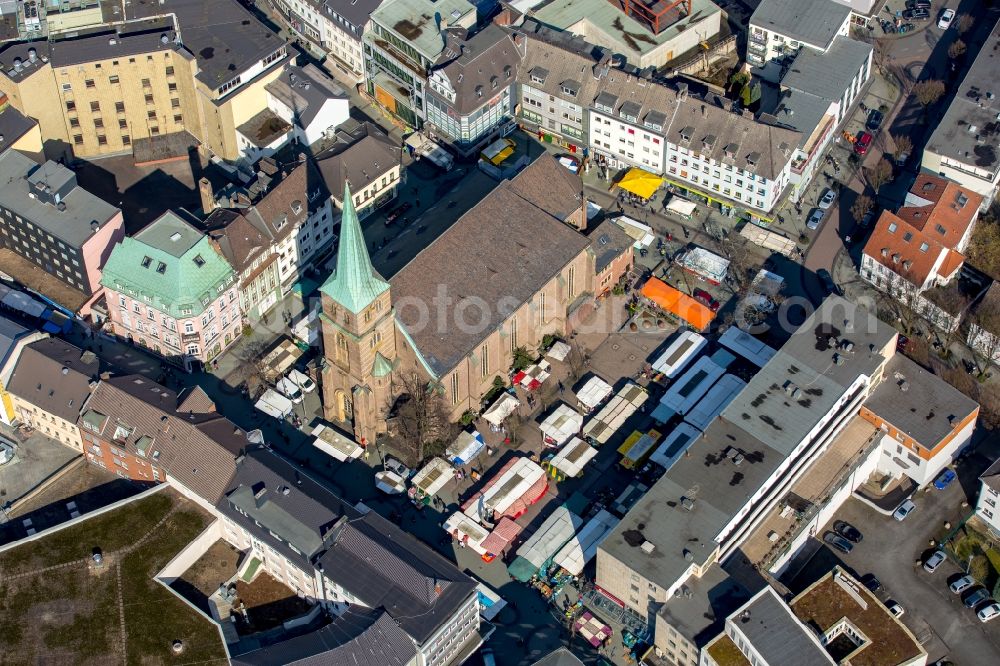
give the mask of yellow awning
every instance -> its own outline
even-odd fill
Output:
[[[619,187],[640,197],[645,199],[649,199],[665,180],[663,178],[654,174],[639,168],[631,168],[622,178],[618,183]]]

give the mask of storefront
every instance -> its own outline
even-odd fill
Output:
[[[765,226],[773,221],[772,217],[754,209],[737,206],[731,201],[723,199],[693,187],[689,184],[667,178],[663,179],[674,192],[681,194],[691,200],[714,208],[729,217],[735,217],[739,219],[746,219]]]

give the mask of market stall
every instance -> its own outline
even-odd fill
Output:
[[[564,403],[560,403],[539,426],[543,437],[543,443],[549,447],[560,447],[581,430],[583,423],[583,416],[570,406]]]
[[[519,400],[515,396],[505,392],[501,394],[499,398],[481,415],[486,421],[495,426],[499,426],[505,419],[516,411],[519,404]]]
[[[707,339],[692,331],[687,330],[681,332],[662,354],[651,364],[653,370],[664,375],[668,379],[674,379],[687,365],[707,344]]]
[[[383,470],[375,474],[376,487],[383,492],[391,495],[404,493],[406,486],[404,479],[394,472]]]
[[[649,397],[648,393],[644,388],[633,382],[628,382],[602,409],[587,422],[583,429],[583,436],[599,444],[604,444],[635,412]]]
[[[581,518],[564,506],[559,506],[517,550],[517,557],[508,568],[510,575],[524,582],[544,569],[551,559],[574,535],[583,523]]]
[[[687,220],[691,220],[694,216],[697,209],[697,204],[681,197],[674,195],[666,207],[666,211]]]
[[[714,285],[722,283],[727,274],[730,263],[728,259],[703,248],[696,247],[684,253],[677,261],[681,267]]]
[[[466,465],[478,455],[486,445],[483,437],[477,430],[469,431],[463,430],[446,450],[446,457],[453,464],[459,466]]]
[[[649,456],[660,439],[661,435],[657,430],[651,430],[647,433],[637,431],[633,432],[617,450],[623,456],[619,463],[626,469],[634,469],[639,467]]]
[[[313,429],[312,434],[316,438],[313,443],[314,447],[342,462],[360,457],[364,450],[358,443],[331,427],[320,423]]]
[[[457,542],[472,549],[485,559],[487,552],[482,545],[483,541],[489,536],[489,531],[477,522],[473,518],[462,512],[456,512],[449,517],[444,524],[444,529]]]
[[[547,357],[559,361],[564,361],[570,352],[571,350],[570,345],[562,341],[555,341],[545,355]]]
[[[617,183],[618,187],[635,195],[643,199],[650,199],[664,181],[662,177],[637,167],[634,167],[629,169],[621,179]]]
[[[536,363],[523,370],[516,373],[512,379],[513,383],[521,386],[527,390],[533,391],[539,388],[543,382],[549,378],[551,374],[551,365],[542,358]]]
[[[648,248],[655,239],[655,235],[651,227],[627,216],[622,215],[614,219],[615,223],[624,230],[627,235],[634,240],[633,246],[636,249]]]
[[[477,594],[481,618],[490,623],[508,603],[494,591],[484,583],[480,582],[477,586]]]
[[[663,310],[677,316],[697,331],[704,331],[715,318],[716,313],[702,303],[655,277],[649,277],[641,289],[641,294]]]
[[[584,440],[574,436],[552,459],[548,461],[549,468],[557,470],[569,478],[578,476],[588,462],[596,456],[597,450]]]
[[[494,557],[502,555],[508,546],[515,540],[522,530],[521,526],[509,517],[503,517],[498,522],[494,528],[482,543],[482,546],[489,556]]]
[[[596,555],[597,548],[618,524],[620,520],[607,511],[602,509],[570,540],[563,546],[553,559],[553,563],[561,567],[574,576],[579,576],[588,562]]]
[[[439,457],[434,457],[422,468],[414,476],[411,481],[412,486],[411,490],[416,490],[417,499],[434,497],[453,478],[454,468],[446,461]]]
[[[526,512],[528,507],[542,498],[548,487],[547,476],[541,466],[526,457],[515,457],[510,460],[491,478],[484,484],[481,490],[470,497],[462,504],[462,510],[471,515],[479,515],[483,521],[498,521],[504,516],[516,518]]]
[[[575,631],[591,644],[595,649],[601,647],[611,637],[612,633],[611,627],[596,617],[589,611],[585,611],[576,621],[574,624]]]
[[[575,391],[578,402],[582,412],[586,414],[590,412],[599,405],[612,394],[613,390],[612,386],[596,375],[589,378],[579,389]]]

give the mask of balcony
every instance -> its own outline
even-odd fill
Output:
[[[751,41],[748,45],[750,53],[756,53],[762,55],[766,52],[766,47],[763,43]]]
[[[748,51],[747,60],[749,64],[756,66],[764,66],[764,61],[763,57],[754,53]]]
[[[201,341],[201,337],[199,333],[185,333],[181,335],[182,342],[187,343],[192,343],[190,342],[198,343]]]
[[[766,39],[763,34],[755,33],[751,32],[749,36],[749,40],[751,44],[757,43],[755,44],[766,45]]]

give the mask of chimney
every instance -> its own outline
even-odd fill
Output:
[[[512,24],[512,14],[509,7],[503,6],[500,12],[494,17],[493,22],[496,26],[507,27]]]
[[[524,45],[525,37],[523,33],[519,32],[515,32],[513,35],[513,40],[516,46],[520,47]]]
[[[207,178],[203,177],[198,181],[202,208],[205,214],[211,213],[216,207],[214,196],[211,183]]]

